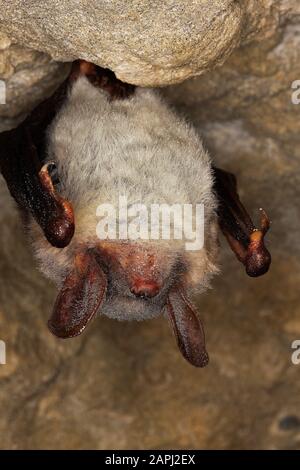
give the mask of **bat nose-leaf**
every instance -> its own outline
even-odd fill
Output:
[[[159,286],[157,282],[150,280],[140,279],[136,279],[133,284],[130,290],[136,297],[145,298],[152,298],[158,294],[159,290]]]

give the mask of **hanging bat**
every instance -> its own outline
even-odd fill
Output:
[[[202,367],[208,363],[203,327],[195,308],[190,300],[191,296],[206,289],[213,275],[218,272],[218,224],[227,239],[231,248],[250,276],[258,276],[267,272],[272,258],[264,245],[264,237],[269,228],[268,216],[262,211],[261,228],[256,228],[238,197],[235,176],[213,166],[197,132],[171,109],[154,90],[140,88],[120,82],[112,72],[84,61],[75,61],[69,76],[53,95],[42,103],[15,129],[0,134],[0,168],[11,194],[26,218],[26,225],[41,271],[58,285],[59,291],[48,325],[51,332],[59,338],[69,338],[81,334],[91,320],[99,313],[121,320],[154,318],[162,313],[169,317],[181,353],[193,366]],[[129,204],[157,202],[170,204],[181,203],[204,205],[204,245],[199,251],[186,251],[181,240],[100,240],[96,234],[96,212],[99,204],[110,202],[115,203],[120,194],[126,195]]]

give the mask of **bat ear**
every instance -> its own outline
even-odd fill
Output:
[[[208,364],[209,358],[205,346],[205,339],[203,327],[194,308],[186,298],[182,289],[181,286],[176,285],[170,290],[167,306],[169,318],[176,338],[179,349],[186,360],[196,367],[204,367]]]
[[[62,338],[68,338],[80,335],[96,314],[100,307],[105,297],[107,285],[107,281],[106,276],[99,265],[93,252],[90,250],[76,255],[74,262],[74,266],[67,276],[62,286],[55,303],[52,315],[48,322],[48,326],[51,332],[56,336]]]

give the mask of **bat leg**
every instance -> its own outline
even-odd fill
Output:
[[[236,255],[239,261],[243,263],[249,276],[256,277],[264,274],[268,271],[271,261],[271,256],[264,244],[264,238],[270,227],[270,221],[264,210],[260,208],[261,214],[260,228],[256,228],[247,211],[240,200],[237,190],[237,183],[234,175],[218,168],[213,167],[215,181],[214,188],[218,201],[218,207],[217,211],[219,220],[220,227],[232,250]]]
[[[100,88],[106,91],[109,95],[112,100],[117,99],[125,99],[130,97],[134,93],[136,86],[123,82],[117,78],[115,74],[111,70],[107,69],[101,67],[91,63],[84,60],[78,60],[73,63],[72,69],[70,77],[71,82],[77,79],[81,76],[85,76],[95,87]]]

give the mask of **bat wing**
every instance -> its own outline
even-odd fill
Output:
[[[71,205],[55,192],[47,166],[42,166],[45,158],[46,136],[46,130],[63,102],[67,92],[67,81],[65,81],[53,95],[35,108],[25,120],[17,128],[0,134],[0,169],[6,181],[9,191],[22,210],[30,213],[41,227],[47,239],[52,245],[60,248],[69,244],[74,232],[74,219]]]
[[[240,261],[244,264],[247,274],[252,277],[256,277],[264,274],[268,271],[271,261],[271,256],[264,244],[264,238],[270,226],[270,222],[265,212],[261,208],[261,228],[256,228],[247,211],[240,200],[237,190],[237,183],[234,175],[218,168],[214,167],[215,187],[215,191],[218,201],[218,211],[219,225],[229,244],[232,250]]]

